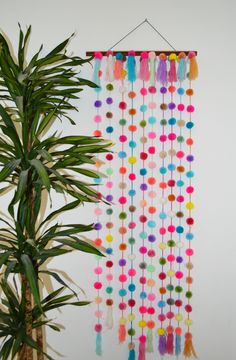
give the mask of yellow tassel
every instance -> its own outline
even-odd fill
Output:
[[[195,358],[197,358],[197,355],[192,342],[192,334],[188,332],[188,333],[185,334],[185,340],[184,349],[183,353],[186,358],[189,358],[193,356]]]
[[[188,76],[189,80],[195,80],[198,76],[198,65],[196,60],[196,56],[195,52],[189,52],[188,56],[190,64],[189,72]]]

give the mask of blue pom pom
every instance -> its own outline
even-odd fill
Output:
[[[191,233],[187,233],[186,235],[186,239],[191,241],[192,240],[194,239],[194,235]]]
[[[158,307],[160,308],[164,308],[166,306],[166,302],[162,300],[161,299],[158,303]]]
[[[168,166],[168,170],[170,171],[174,171],[176,167],[173,163],[170,163]]]
[[[123,297],[126,296],[127,292],[125,289],[120,289],[119,292],[119,296]]]
[[[184,232],[184,228],[181,226],[177,226],[176,228],[176,232],[180,234]]]
[[[119,158],[126,158],[127,155],[125,151],[120,151],[118,154]]]
[[[140,108],[141,113],[142,112],[146,112],[147,110],[147,105],[141,105]]]
[[[143,169],[140,169],[140,174],[141,176],[145,176],[147,174],[147,170],[145,168],[141,168]]]
[[[159,170],[161,174],[165,174],[167,171],[166,167],[161,167]]]
[[[184,181],[182,180],[178,180],[176,183],[178,187],[180,187],[184,186]]]
[[[155,228],[156,226],[156,222],[152,220],[149,220],[147,223],[148,227],[151,228]]]
[[[179,95],[183,95],[185,92],[184,88],[181,88],[181,87],[177,89],[177,91]]]
[[[94,183],[96,184],[100,184],[102,182],[102,178],[98,177],[100,178],[94,178]]]
[[[188,171],[186,174],[187,177],[190,178],[194,177],[194,172],[192,171]]]
[[[140,294],[140,298],[142,299],[146,299],[147,295],[148,294],[144,291],[143,290]]]
[[[194,123],[192,122],[187,122],[186,126],[188,129],[192,129],[194,127]]]
[[[156,124],[156,120],[157,121],[155,117],[154,116],[150,116],[152,117],[149,117],[148,121],[150,125],[152,125]]]
[[[129,147],[131,148],[135,148],[137,144],[136,143],[135,141],[131,140],[129,143]]]
[[[110,255],[111,254],[113,253],[113,249],[111,248],[107,248],[106,251],[106,253]]]
[[[134,189],[130,189],[132,190],[129,190],[128,194],[130,195],[128,196],[134,197],[136,195],[136,191]]]
[[[134,292],[136,288],[137,287],[133,284],[130,284],[128,287],[128,288],[130,292]]]
[[[176,123],[176,119],[173,117],[168,120],[169,125],[175,125]]]
[[[117,60],[122,60],[123,58],[123,54],[119,52],[120,53],[117,53],[115,57],[116,57]]]
[[[108,133],[112,133],[114,130],[112,126],[108,126],[106,129],[107,134]]]

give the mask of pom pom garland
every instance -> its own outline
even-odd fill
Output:
[[[127,58],[121,53],[114,55],[110,50],[104,58],[99,53],[95,53],[93,78],[100,88],[95,89],[96,97],[94,103],[94,136],[103,136],[111,140],[115,145],[111,152],[97,156],[95,165],[99,178],[93,179],[99,194],[104,186],[101,197],[110,204],[96,204],[94,227],[96,234],[94,241],[97,246],[106,246],[106,258],[102,260],[98,256],[94,273],[96,277],[94,283],[96,308],[95,312],[96,354],[102,355],[102,333],[104,329],[113,327],[113,310],[119,311],[118,342],[128,344],[127,359],[145,360],[147,352],[159,352],[160,355],[196,357],[192,336],[192,296],[194,245],[194,175],[193,166],[195,157],[192,151],[194,143],[192,136],[195,124],[195,109],[193,98],[192,80],[196,79],[198,72],[195,52],[172,54],[168,56],[163,52],[157,57],[155,52],[142,52],[140,57],[136,56],[134,51],[129,51]],[[105,163],[105,178],[100,177]]]

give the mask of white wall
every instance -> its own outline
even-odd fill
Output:
[[[46,51],[76,30],[77,34],[69,48],[82,57],[87,49],[107,49],[125,33],[146,17],[179,49],[196,49],[199,53],[198,60],[201,74],[196,84],[196,98],[198,109],[198,125],[195,132],[197,161],[196,165],[198,188],[195,231],[197,235],[194,277],[196,278],[194,289],[194,339],[200,360],[233,360],[236,354],[235,307],[236,286],[235,207],[236,192],[235,187],[235,98],[236,92],[235,61],[236,57],[235,38],[235,21],[236,3],[232,0],[182,0],[176,1],[142,0],[108,0],[92,1],[70,0],[65,1],[45,0],[38,1],[22,0],[2,0],[0,8],[0,27],[16,45],[18,32],[17,21],[24,27],[32,23],[33,29],[29,53],[36,51],[41,43],[45,44]],[[91,307],[78,308],[65,308],[62,314],[57,314],[58,320],[66,326],[66,330],[60,334],[49,333],[49,342],[69,360],[95,360],[94,347],[93,316]],[[94,258],[73,254],[60,259],[53,267],[60,267],[74,278],[86,292],[89,299],[92,295],[92,290]],[[145,26],[123,43],[123,48],[166,48],[164,42]],[[118,347],[114,331],[112,335],[108,334],[104,335],[104,360],[112,359],[116,360],[126,359],[126,347]],[[88,120],[91,116],[88,106],[92,101],[93,91],[82,94],[77,131],[91,132],[93,126],[88,124]],[[85,221],[91,221],[91,215],[84,207],[83,214]],[[73,213],[73,221],[77,221],[80,216],[78,211]],[[68,133],[72,130],[69,125],[64,125],[63,129]]]

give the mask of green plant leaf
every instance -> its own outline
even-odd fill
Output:
[[[34,159],[29,161],[31,165],[35,168],[38,174],[41,179],[43,184],[49,192],[50,188],[50,180],[48,176],[47,172],[44,166],[41,161],[37,160],[38,159]]]
[[[11,161],[1,170],[0,175],[0,182],[4,181],[9,175],[11,175],[14,170],[18,167],[21,162],[21,159],[16,159],[18,160],[13,160]]]
[[[21,171],[19,178],[17,189],[13,200],[13,204],[15,204],[20,200],[24,193],[26,189],[28,176],[29,169]]]

